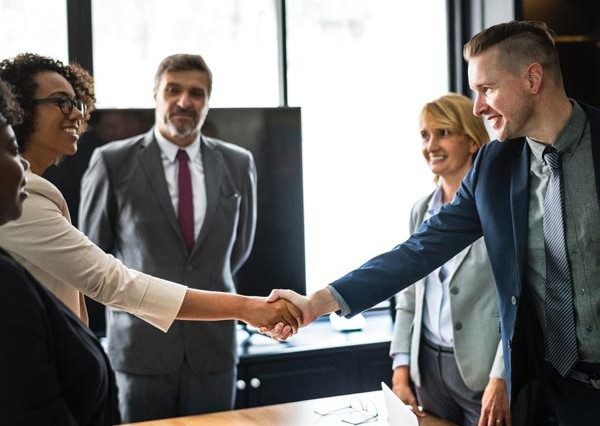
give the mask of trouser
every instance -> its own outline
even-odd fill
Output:
[[[190,369],[188,362],[184,362],[180,370],[172,374],[156,375],[149,375],[133,374],[115,371],[118,386],[119,406],[121,413],[122,421],[126,423],[230,410],[234,407],[236,368],[212,373],[193,373]]]
[[[425,410],[436,416],[450,421],[459,425],[477,425],[480,416],[482,391],[474,391],[468,388],[461,377],[455,358],[454,350],[437,346],[427,341],[422,336],[419,355],[419,369],[421,377],[421,386],[416,388],[418,400]]]

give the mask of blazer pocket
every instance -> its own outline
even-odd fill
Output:
[[[220,203],[225,209],[229,209],[233,207],[236,211],[238,209],[241,202],[241,194],[237,192],[235,192],[226,194],[221,193],[220,202]]]
[[[234,192],[230,192],[226,193],[225,192],[221,192],[221,198],[228,200],[229,199],[237,199],[241,197],[241,195],[239,192],[235,191]]]

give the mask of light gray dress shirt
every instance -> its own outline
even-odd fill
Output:
[[[572,276],[577,338],[580,360],[591,362],[600,362],[600,216],[595,185],[592,155],[590,124],[584,111],[574,100],[571,117],[552,145],[563,153],[563,189],[565,209],[565,222],[567,249]],[[530,165],[528,241],[526,278],[533,290],[533,304],[539,318],[544,335],[546,331],[544,305],[546,278],[545,256],[543,232],[543,212],[544,198],[550,172],[549,167],[545,165],[542,156],[545,145],[527,138],[531,152]]]

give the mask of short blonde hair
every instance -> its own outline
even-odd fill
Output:
[[[455,93],[450,93],[424,105],[420,114],[421,121],[429,123],[437,127],[449,129],[467,136],[475,142],[479,148],[490,139],[482,118],[478,117],[473,114],[473,102],[468,97]]]
[[[477,145],[478,149],[490,139],[482,118],[478,117],[473,114],[473,102],[468,97],[455,93],[449,93],[424,105],[421,111],[420,117],[421,121],[436,127],[450,130],[459,134],[464,134],[469,138]],[[435,175],[434,182],[438,182],[439,176]],[[474,160],[476,154],[473,157]]]

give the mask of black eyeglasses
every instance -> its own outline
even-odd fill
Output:
[[[85,115],[86,110],[86,106],[84,102],[77,98],[70,99],[66,97],[49,97],[51,98],[35,99],[33,100],[34,104],[46,104],[51,103],[57,105],[60,109],[63,114],[67,116],[71,115],[73,108],[75,108],[80,111],[82,115]]]

